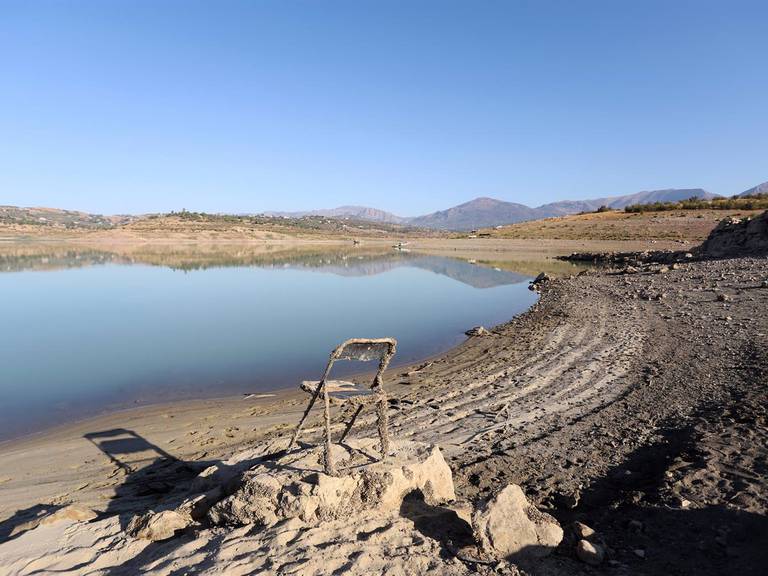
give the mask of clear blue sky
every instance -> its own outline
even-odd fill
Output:
[[[350,1],[104,0],[86,1],[0,0],[0,204],[57,206],[103,213],[135,213],[179,209],[238,212],[364,204],[412,216],[485,195],[535,205],[550,201],[620,194],[665,187],[699,187],[729,195],[768,179],[768,2],[731,0],[481,1]]]

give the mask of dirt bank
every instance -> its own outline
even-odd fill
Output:
[[[635,274],[600,272],[554,283],[547,288],[536,310],[497,331],[503,344],[498,350],[487,340],[472,341],[464,355],[467,365],[456,371],[447,367],[432,378],[466,382],[462,390],[435,389],[434,399],[442,399],[427,428],[440,431],[441,443],[458,440],[451,462],[458,474],[457,491],[471,497],[483,497],[505,482],[520,483],[538,504],[565,523],[579,519],[596,529],[610,549],[609,562],[597,571],[621,569],[628,573],[723,574],[761,573],[766,561],[763,543],[768,533],[766,394],[768,383],[768,259],[735,259],[685,264],[661,274],[661,266],[647,266]],[[580,569],[570,546],[562,545],[558,556],[546,562],[569,572]],[[467,436],[507,420],[510,424],[468,441]],[[478,422],[471,427],[462,425],[473,417]],[[508,401],[510,410],[499,414]],[[417,437],[429,434],[414,430]]]

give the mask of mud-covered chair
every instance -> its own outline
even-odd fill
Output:
[[[327,474],[336,476],[337,472],[333,461],[331,449],[331,419],[330,408],[332,404],[336,405],[351,404],[356,408],[339,441],[344,441],[361,411],[366,405],[375,404],[377,408],[378,430],[381,446],[382,460],[386,457],[389,448],[388,427],[387,400],[383,386],[382,375],[396,351],[396,340],[391,338],[379,339],[349,339],[334,349],[320,381],[304,381],[299,388],[312,395],[308,405],[291,439],[288,450],[295,445],[305,422],[317,398],[322,394],[324,402],[324,419],[325,435],[324,468]],[[332,367],[337,360],[364,361],[378,361],[378,368],[369,386],[357,384],[351,382],[329,379]]]

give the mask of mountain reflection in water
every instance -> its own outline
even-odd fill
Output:
[[[504,269],[508,263],[488,263],[387,249],[310,247],[290,248],[266,245],[227,245],[173,246],[129,245],[106,248],[78,246],[0,243],[0,362],[4,372],[0,384],[0,440],[63,422],[126,406],[272,390],[296,385],[300,380],[317,378],[331,349],[349,337],[397,337],[399,344],[395,364],[413,362],[446,350],[463,339],[465,330],[480,323],[490,327],[526,310],[536,299],[526,282],[541,269],[539,263],[524,265],[522,270]]]
[[[19,272],[31,270],[57,270],[109,264],[146,264],[166,266],[171,269],[189,271],[225,267],[253,266],[267,268],[298,269],[350,276],[367,276],[384,273],[402,266],[410,266],[443,275],[476,288],[489,288],[506,284],[516,284],[527,279],[526,275],[481,265],[462,259],[433,256],[398,250],[390,250],[373,252],[361,250],[327,252],[286,251],[275,253],[269,252],[258,254],[249,254],[248,250],[197,254],[169,251],[151,254],[125,255],[116,252],[88,249],[58,249],[51,247],[38,247],[36,251],[28,249],[22,253],[0,254],[0,272]]]

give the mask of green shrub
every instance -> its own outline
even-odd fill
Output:
[[[723,198],[717,198],[709,200],[704,200],[694,197],[677,202],[657,202],[646,204],[635,204],[625,207],[625,212],[631,213],[644,212],[655,212],[681,210],[755,210],[768,209],[768,194],[759,194],[754,196]]]

